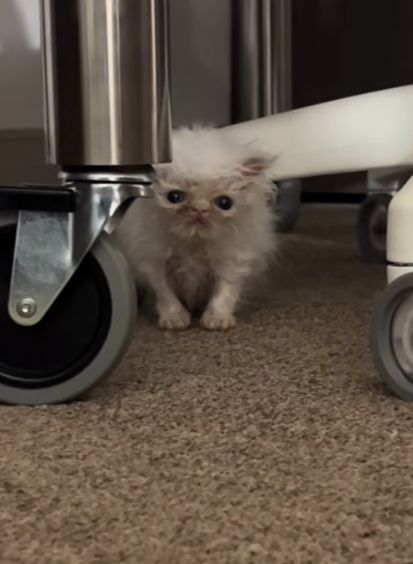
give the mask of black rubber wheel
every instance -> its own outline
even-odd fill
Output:
[[[298,218],[301,202],[301,193],[302,189],[300,180],[286,180],[277,183],[277,193],[275,201],[277,221],[276,225],[279,232],[285,233],[293,231]]]
[[[413,272],[402,276],[389,285],[379,298],[375,307],[371,330],[371,339],[373,358],[383,381],[397,396],[409,402],[413,401]]]
[[[379,193],[367,197],[362,204],[359,211],[357,225],[357,236],[360,252],[363,260],[369,263],[382,264],[386,262],[387,219],[389,206],[392,199],[392,195],[387,193]]]
[[[136,318],[136,297],[133,280],[127,264],[122,254],[112,243],[106,234],[102,234],[42,321],[31,327],[24,327],[17,324],[9,316],[7,307],[14,248],[16,225],[9,225],[0,229],[0,401],[15,404],[44,404],[65,402],[83,394],[110,373],[122,356],[129,342]]]

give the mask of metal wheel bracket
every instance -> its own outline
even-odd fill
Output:
[[[411,167],[389,167],[391,168],[377,169],[372,169],[367,172],[367,194],[388,193],[393,195],[401,189],[413,172]]]
[[[18,325],[32,326],[40,322],[72,276],[81,262],[103,230],[112,232],[130,203],[136,198],[152,196],[151,183],[81,182],[76,181],[70,186],[77,191],[78,201],[75,211],[67,213],[19,210],[11,283],[8,306],[9,314]]]

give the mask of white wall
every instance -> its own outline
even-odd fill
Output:
[[[228,120],[229,110],[229,64],[230,60],[229,39],[229,16],[230,0],[170,0],[171,14],[172,72],[173,113],[175,125],[196,121],[221,124]],[[40,39],[39,0],[0,0],[0,129],[26,129],[42,127],[42,85]]]
[[[39,4],[38,0],[0,0],[0,129],[13,129],[42,127],[42,77],[41,70],[40,37]]]

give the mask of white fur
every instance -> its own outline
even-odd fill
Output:
[[[192,311],[201,305],[205,307],[200,324],[209,329],[227,329],[235,324],[234,313],[247,281],[263,272],[274,253],[276,236],[272,208],[268,202],[273,191],[272,184],[264,175],[272,160],[256,151],[250,146],[223,139],[218,130],[205,128],[179,129],[173,136],[173,164],[157,166],[158,180],[154,187],[155,198],[151,200],[137,200],[128,211],[118,230],[122,245],[134,269],[137,280],[145,282],[155,293],[160,326],[169,329],[184,329],[190,325]],[[185,202],[178,205],[169,203],[166,196],[171,189],[185,191]],[[229,211],[219,210],[214,202],[221,194],[230,197],[235,204]]]

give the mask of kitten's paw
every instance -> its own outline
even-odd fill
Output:
[[[191,323],[191,316],[187,310],[183,306],[182,308],[171,311],[159,313],[159,328],[166,330],[174,330],[178,331],[187,329]]]
[[[202,316],[200,321],[201,325],[204,329],[211,330],[228,330],[236,326],[236,320],[233,314],[226,314],[214,311],[206,310]]]

